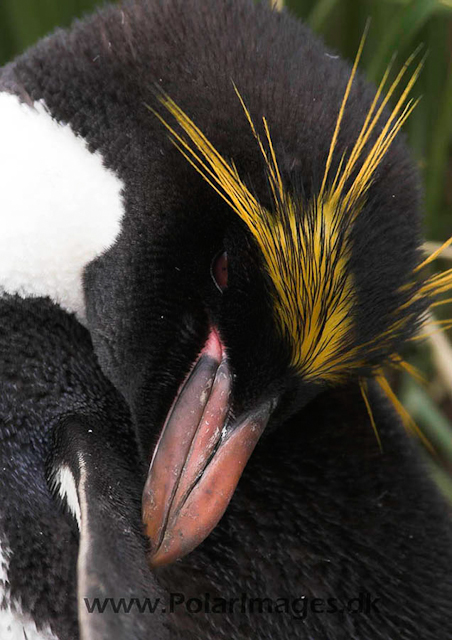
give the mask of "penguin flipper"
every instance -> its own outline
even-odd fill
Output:
[[[161,593],[146,561],[146,543],[141,531],[141,494],[145,473],[141,473],[135,440],[128,409],[120,395],[100,371],[87,330],[74,318],[47,298],[26,298],[4,294],[0,300],[0,545],[6,564],[0,559],[0,601],[4,599],[20,630],[27,620],[28,628],[42,630],[41,638],[78,640],[144,638],[166,639],[160,602],[154,613],[139,610],[139,605],[156,602]],[[0,611],[0,636],[8,633],[6,616]],[[103,613],[95,612],[94,598],[100,598],[98,607],[107,602]],[[57,503],[67,503],[72,516]],[[111,604],[119,607],[117,614]]]
[[[124,638],[147,639],[152,628],[154,638],[164,639],[168,637],[163,618],[164,594],[150,570],[146,558],[146,543],[142,532],[139,476],[115,445],[112,436],[114,426],[106,425],[97,416],[75,415],[62,418],[55,428],[52,458],[52,474],[61,494],[76,496],[76,502],[72,507],[79,523],[80,537],[77,567],[77,594],[80,635],[83,640],[120,639]]]

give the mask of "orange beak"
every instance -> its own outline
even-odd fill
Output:
[[[268,421],[273,406],[270,401],[260,406],[258,410],[246,416],[236,424],[228,425],[232,379],[224,348],[216,331],[212,330],[208,340],[196,363],[178,393],[166,420],[151,462],[143,495],[143,519],[146,531],[152,543],[150,561],[153,567],[172,562],[190,552],[208,536],[223,515],[230,501],[245,466]]]

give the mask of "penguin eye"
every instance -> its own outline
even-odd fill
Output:
[[[211,268],[211,272],[212,278],[214,282],[218,289],[222,292],[227,288],[228,282],[228,260],[227,253],[225,250],[223,253],[217,254],[213,260]]]

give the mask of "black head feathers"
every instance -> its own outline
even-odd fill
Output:
[[[416,334],[428,305],[451,286],[451,273],[429,277],[420,258],[420,181],[399,131],[415,106],[414,84],[423,62],[411,58],[393,81],[373,89],[358,72],[359,54],[353,67],[335,56],[298,21],[249,0],[145,0],[107,8],[40,42],[0,72],[0,118],[7,113],[15,136],[4,137],[12,159],[17,145],[24,159],[37,158],[28,177],[18,162],[20,186],[10,199],[12,230],[5,251],[26,241],[28,262],[2,275],[3,350],[11,365],[0,375],[9,392],[1,416],[6,458],[24,456],[23,474],[8,466],[2,538],[9,554],[39,576],[24,543],[24,513],[33,513],[37,523],[55,519],[55,555],[49,554],[52,576],[48,591],[63,581],[73,604],[67,609],[35,608],[16,564],[7,570],[12,599],[63,639],[78,625],[81,637],[236,638],[393,638],[400,627],[405,637],[450,637],[450,524],[442,501],[429,481],[382,391],[401,409],[382,372],[383,365],[406,367],[400,350]],[[234,598],[234,592],[273,600],[294,594],[342,602],[365,592],[382,600],[382,613],[337,617],[254,617],[245,606],[236,616],[228,609],[220,619],[203,609],[198,617],[184,606],[174,617],[144,617],[86,616],[85,598],[131,596],[136,583],[137,595],[168,598],[178,589],[186,595]],[[21,212],[36,212],[41,224],[23,237],[12,223]],[[413,623],[420,601],[427,614]],[[39,469],[39,485],[30,483],[33,468]],[[391,110],[389,102],[399,88],[402,94]],[[372,422],[380,434],[382,452],[371,429]],[[43,509],[27,510],[33,499]],[[70,622],[58,627],[59,614]],[[60,511],[59,498],[71,513]]]

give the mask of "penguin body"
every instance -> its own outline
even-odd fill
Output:
[[[180,383],[180,368],[189,369],[205,338],[207,319],[200,289],[211,295],[210,260],[223,245],[225,232],[237,218],[192,169],[172,144],[164,128],[147,106],[157,107],[156,85],[196,117],[196,123],[226,157],[234,159],[264,204],[269,198],[260,152],[233,87],[234,82],[256,119],[266,116],[282,166],[298,192],[309,194],[322,176],[341,101],[350,73],[350,66],[330,53],[299,21],[250,2],[192,2],[134,2],[120,10],[112,7],[43,41],[5,69],[3,85],[31,104],[39,102],[61,126],[67,126],[94,151],[122,185],[122,204],[117,204],[102,239],[94,249],[103,259],[89,261],[83,273],[88,320],[101,365],[124,395],[139,396],[149,384],[146,371],[163,358],[169,344],[178,344],[174,358]],[[358,329],[364,341],[371,338],[368,320],[369,307],[378,301],[380,317],[371,326],[376,332],[391,307],[391,293],[414,267],[419,233],[417,176],[402,142],[396,138],[380,170],[384,178],[370,196],[373,208],[358,220],[353,270],[360,297]],[[359,76],[350,96],[350,107],[344,114],[338,157],[357,135],[375,91]],[[268,310],[257,300],[263,285],[250,266],[242,279],[255,280],[255,288],[230,311],[234,315],[245,305],[251,323],[261,321],[261,335],[244,335],[242,342],[260,340],[264,347],[273,341],[274,328]],[[249,357],[245,344],[235,344],[235,325],[226,330],[244,375]],[[147,301],[166,298],[167,291],[174,292],[163,313]],[[234,238],[229,249],[241,257],[249,248]],[[141,352],[143,363],[118,356],[130,350]],[[160,253],[170,237],[173,249],[162,266]],[[161,406],[151,410],[160,415],[175,392],[173,384]],[[104,323],[105,314],[115,322],[114,340]],[[395,241],[406,259],[400,262],[391,249]],[[188,328],[174,332],[181,317],[187,317]],[[364,273],[374,272],[378,264],[379,274],[362,281]],[[102,298],[102,319],[98,321],[97,303]],[[150,337],[153,330],[162,336],[158,343]],[[134,390],[126,389],[123,381],[133,381]],[[145,412],[138,397],[130,401]],[[144,307],[137,311],[137,296]]]
[[[82,273],[84,266],[112,244],[119,232],[123,210],[121,198],[122,183],[113,173],[105,168],[100,154],[90,152],[82,138],[74,133],[69,125],[62,124],[53,119],[43,103],[38,101],[32,106],[14,94],[2,92],[0,96],[2,152],[1,165],[3,170],[2,191],[2,207],[5,213],[1,219],[1,287],[5,292],[24,296],[48,296],[67,310],[75,312],[83,322],[84,306],[82,283]],[[27,175],[27,188],[23,188],[20,178]]]
[[[330,336],[334,345],[342,324],[352,323],[353,339],[360,348],[383,341],[384,348],[373,348],[353,375],[341,377],[339,356],[306,358],[300,371],[294,363],[294,339],[277,330],[287,311],[251,229],[175,147],[160,119],[167,119],[164,95],[175,101],[235,170],[263,212],[275,206],[260,148],[246,113],[258,124],[265,116],[280,170],[301,219],[311,220],[309,204],[319,191],[329,162],[337,176],[359,134],[376,92],[357,74],[337,133],[337,122],[350,76],[350,66],[330,53],[300,22],[249,1],[169,0],[112,6],[45,39],[0,72],[0,109],[22,134],[16,145],[13,128],[1,153],[16,173],[22,157],[30,176],[0,189],[3,224],[0,279],[1,345],[1,490],[0,538],[8,560],[4,582],[10,611],[18,605],[39,631],[59,638],[224,638],[438,639],[451,637],[451,530],[448,512],[390,406],[371,382],[368,392],[384,450],[380,453],[359,388],[358,376],[369,375],[403,339],[384,342],[397,309],[408,307],[402,293],[419,261],[419,193],[417,177],[403,142],[396,137],[374,171],[348,238],[339,234],[332,248],[351,244],[334,262],[348,271],[338,280],[353,288],[352,305]],[[193,427],[188,411],[176,421],[180,398],[198,408],[215,406],[225,418],[181,502],[170,512],[153,510],[161,490],[155,469],[168,463],[166,433],[181,424],[177,445]],[[213,489],[209,477],[240,476],[237,460],[251,456],[230,504],[213,533],[200,544],[222,512],[193,534],[185,536],[195,509],[200,514]],[[86,601],[96,597],[161,599],[165,606],[155,614],[107,612],[89,615]],[[392,116],[382,107],[381,120],[363,146],[371,148]],[[364,598],[367,611],[356,613],[342,610],[351,601]],[[20,259],[25,221],[28,262]],[[340,344],[337,351],[348,367],[354,363]],[[140,525],[143,485],[143,512],[150,544]],[[331,233],[325,217],[319,239]],[[162,562],[192,551],[166,568]],[[200,394],[189,395],[205,375]],[[218,390],[228,399],[213,404]],[[167,503],[180,493],[177,485]]]
[[[2,595],[10,603],[8,612],[3,601],[0,623],[2,638],[20,639],[23,625],[29,638],[33,620],[40,631],[36,638],[77,639],[79,618],[82,638],[183,638],[363,638],[449,638],[452,630],[449,605],[452,589],[450,573],[451,533],[447,508],[425,473],[416,451],[387,403],[375,394],[373,401],[385,453],[381,453],[369,426],[367,413],[355,386],[323,394],[287,424],[287,438],[279,439],[276,432],[261,442],[251,458],[226,514],[207,540],[183,560],[151,574],[145,563],[146,544],[140,529],[139,485],[145,472],[139,463],[127,406],[98,368],[87,331],[72,317],[46,299],[23,300],[6,296],[1,302],[1,357],[7,368],[2,370],[1,429],[2,506],[1,539],[9,558]],[[77,521],[77,507],[70,512],[60,478],[55,483],[55,473],[65,467],[77,488],[76,506],[80,500],[80,451],[85,461],[87,506],[98,516],[90,523],[89,544],[82,549],[83,530]],[[97,598],[157,603],[157,613],[141,613],[134,606],[128,614],[113,613],[109,604],[95,627],[95,614],[86,612]],[[92,556],[82,564],[82,550]]]
[[[22,298],[5,295],[1,302],[2,330],[1,336],[2,390],[0,403],[1,429],[1,496],[0,535],[6,558],[1,586],[0,634],[6,640],[21,638],[77,639],[80,635],[78,617],[89,617],[83,598],[90,598],[92,589],[101,597],[103,589],[122,597],[159,595],[146,564],[145,543],[140,524],[140,465],[127,407],[99,369],[88,333],[77,321],[46,298]],[[100,628],[93,614],[84,637],[145,637],[140,621],[136,626],[125,616],[111,616],[109,629]],[[120,554],[119,573],[107,571],[116,554],[114,542]],[[156,612],[151,629],[159,631],[159,616]],[[98,446],[103,452],[106,468],[101,469]],[[84,482],[89,498],[84,501],[80,487]],[[128,571],[132,573],[134,583],[127,585]],[[77,587],[84,590],[78,604]]]

